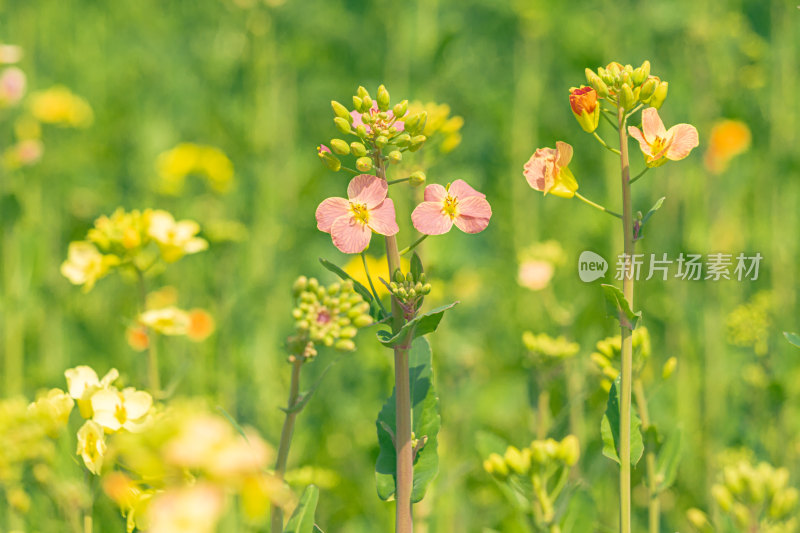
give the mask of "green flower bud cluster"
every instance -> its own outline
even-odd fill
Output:
[[[432,287],[428,282],[424,272],[419,274],[418,278],[415,279],[414,275],[410,272],[404,275],[398,268],[393,277],[393,281],[387,285],[393,296],[402,304],[412,309],[416,309],[421,302],[422,298],[430,293]]]
[[[358,329],[373,324],[373,319],[369,313],[370,305],[354,289],[352,280],[337,282],[327,286],[321,285],[317,279],[301,276],[296,281],[293,288],[297,304],[292,312],[298,339],[306,339],[312,343],[319,343],[343,351],[353,351],[356,347],[354,341]],[[315,350],[305,348],[302,353],[307,359],[314,358]]]
[[[789,486],[789,471],[785,468],[776,468],[765,462],[755,465],[745,458],[735,463],[727,466],[723,469],[721,482],[712,487],[712,497],[721,511],[729,515],[738,526],[746,531],[758,525],[759,532],[768,526],[779,526],[778,531],[785,531],[786,521],[797,514],[800,493],[796,488]]]
[[[600,385],[606,390],[610,390],[611,384],[619,375],[618,368],[621,350],[621,339],[620,334],[598,341],[595,348],[597,352],[591,353],[590,358],[600,373],[605,376]],[[642,367],[651,354],[651,345],[649,333],[646,327],[639,327],[633,330],[632,338],[634,362],[634,372],[640,371]]]
[[[588,83],[594,88],[598,95],[628,110],[632,109],[641,103],[659,109],[665,100],[668,92],[668,83],[661,81],[659,77],[650,75],[650,63],[646,59],[639,68],[634,68],[629,64],[624,66],[616,62],[609,63],[605,68],[601,67],[594,71],[587,68],[585,72]]]
[[[539,473],[553,466],[560,467],[572,467],[577,463],[580,457],[580,445],[576,436],[569,435],[559,442],[551,438],[543,440],[534,440],[530,446],[521,450],[513,446],[509,446],[503,455],[492,453],[483,463],[484,471],[498,478],[503,479],[511,475],[527,476]]]
[[[579,344],[569,341],[563,336],[556,338],[551,337],[544,333],[536,335],[529,331],[523,333],[522,339],[526,349],[530,352],[533,362],[539,364],[552,363],[559,362],[576,355],[580,348]]]
[[[364,87],[359,87],[352,100],[353,110],[338,101],[332,101],[331,105],[334,115],[334,124],[340,133],[358,138],[349,143],[343,139],[335,138],[330,140],[330,151],[319,150],[320,159],[330,170],[337,171],[341,169],[341,161],[337,156],[355,156],[355,165],[359,172],[370,172],[379,153],[390,165],[402,162],[404,150],[414,152],[422,147],[428,137],[423,134],[427,120],[427,112],[408,113],[409,105],[407,99],[392,105],[390,95],[385,86],[381,84],[374,99]]]
[[[735,308],[726,318],[727,334],[728,342],[736,346],[752,348],[757,356],[767,355],[769,338],[771,334],[773,302],[772,295],[767,291],[763,291],[756,294],[750,301]]]

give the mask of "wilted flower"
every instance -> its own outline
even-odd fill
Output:
[[[428,235],[440,235],[448,232],[454,224],[465,233],[477,233],[482,231],[488,226],[492,213],[491,207],[486,199],[485,195],[475,190],[464,181],[459,179],[455,181],[446,188],[438,184],[432,184],[427,186],[424,193],[424,201],[417,206],[412,213],[412,221],[415,228],[422,233]]]
[[[362,174],[353,178],[348,187],[348,199],[335,197],[324,200],[316,209],[316,218],[319,231],[331,234],[334,245],[343,253],[359,253],[368,247],[373,230],[380,234],[390,236],[396,234],[399,230],[396,222],[394,205],[391,199],[387,198],[388,186],[385,180],[369,174]]]
[[[95,475],[99,475],[102,467],[103,461],[107,448],[104,431],[102,427],[97,423],[91,420],[87,420],[78,431],[77,435],[78,443],[76,453],[81,456],[87,469]]]
[[[184,335],[188,333],[191,323],[191,318],[189,313],[174,306],[170,306],[159,309],[150,309],[140,314],[138,319],[140,323],[162,334],[171,336]]]
[[[546,195],[547,193],[566,198],[572,198],[578,188],[578,184],[568,166],[572,158],[573,152],[572,146],[566,143],[558,141],[555,149],[549,148],[539,148],[524,166],[524,176],[531,187],[542,192]]]
[[[162,257],[166,262],[175,262],[187,254],[192,254],[208,249],[208,244],[206,240],[195,235],[201,230],[196,222],[189,220],[175,221],[174,217],[168,212],[161,210],[156,210],[150,214],[147,234],[157,242],[161,251]]]
[[[105,255],[99,252],[93,243],[83,241],[69,243],[67,259],[61,265],[60,272],[72,283],[76,285],[83,285],[86,292],[90,291],[98,280],[108,274],[111,268],[119,264],[119,257],[112,255]]]
[[[112,387],[108,387],[95,392],[91,397],[91,403],[93,411],[92,419],[108,432],[115,432],[121,429],[134,431],[138,429],[152,406],[152,398],[150,394],[144,391],[137,391],[134,387],[129,387],[120,391]]]
[[[638,141],[648,167],[656,167],[665,163],[669,160],[677,161],[687,157],[693,148],[699,145],[698,134],[696,128],[688,124],[678,124],[667,130],[655,108],[647,108],[642,111],[642,130],[630,125],[628,129],[629,134]]]
[[[0,74],[0,108],[9,107],[18,103],[22,98],[25,92],[26,82],[26,78],[24,72],[15,67],[7,67]]]
[[[709,171],[718,174],[724,172],[733,158],[749,149],[751,142],[751,132],[747,125],[743,122],[735,120],[722,120],[713,125],[709,141],[709,147],[705,155],[704,164]]]
[[[600,116],[600,108],[596,91],[591,87],[582,87],[578,88],[572,88],[570,91],[569,100],[572,111],[575,117],[585,132],[592,133],[597,129]]]
[[[32,93],[30,97],[30,108],[34,117],[41,122],[76,127],[88,126],[93,121],[93,113],[91,108],[85,100],[75,95],[67,88],[60,86],[56,86],[44,91]]]

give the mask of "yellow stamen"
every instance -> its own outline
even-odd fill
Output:
[[[354,218],[359,222],[365,225],[368,224],[369,218],[369,211],[366,204],[355,204],[351,203],[350,209]]]
[[[457,204],[458,203],[457,198],[447,195],[443,203],[443,212],[449,216],[452,220],[458,215]]]

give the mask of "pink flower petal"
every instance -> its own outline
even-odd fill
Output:
[[[658,112],[655,108],[649,107],[642,111],[642,128],[645,139],[649,142],[653,142],[656,137],[667,138],[667,133],[664,124],[659,116]]]
[[[492,215],[491,207],[488,201],[483,197],[468,197],[458,201],[457,206],[457,211],[459,216],[463,216],[489,219]]]
[[[387,198],[375,208],[369,211],[368,226],[375,232],[382,235],[390,236],[399,232],[399,228],[396,222],[395,208],[391,199]]]
[[[348,196],[351,202],[359,204],[366,204],[367,208],[372,209],[381,203],[386,197],[388,190],[388,185],[386,181],[370,174],[361,174],[353,178],[348,185]]]
[[[692,149],[700,144],[697,129],[689,124],[677,124],[670,129],[667,134],[671,141],[666,157],[671,160],[680,160],[688,156]]]
[[[570,162],[572,158],[573,154],[573,147],[567,143],[560,141],[556,141],[556,149],[558,156],[557,162],[559,167],[566,167]]]
[[[317,208],[316,213],[317,226],[319,230],[327,233],[331,233],[331,227],[335,220],[340,217],[349,214],[350,210],[350,202],[344,198],[332,197],[324,200]]]
[[[629,126],[628,131],[629,135],[638,141],[640,145],[640,149],[646,154],[650,154],[651,149],[642,132],[638,128],[633,126]]]
[[[531,157],[524,167],[524,175],[530,186],[535,189],[541,191],[549,190],[552,186],[554,181],[553,174],[553,163],[557,155],[557,150],[550,148],[539,148]]]
[[[459,179],[452,182],[448,190],[448,193],[455,198],[460,200],[475,196],[485,198],[485,195],[479,192],[466,183],[464,180]]]
[[[421,233],[428,235],[440,235],[448,232],[452,226],[453,222],[449,215],[445,214],[443,210],[443,206],[441,202],[421,202],[414,210],[411,216],[414,227]]]
[[[427,202],[442,202],[448,194],[446,188],[439,184],[430,184],[425,188],[424,195],[424,200]]]
[[[473,234],[481,232],[489,225],[489,218],[480,218],[464,216],[460,216],[455,218],[454,222],[457,227],[464,232],[469,234]]]
[[[345,253],[359,253],[368,247],[372,233],[368,226],[357,221],[352,216],[341,216],[332,224],[331,233],[333,244],[341,251]]]

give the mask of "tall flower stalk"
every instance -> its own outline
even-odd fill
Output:
[[[575,197],[592,207],[622,220],[623,248],[621,275],[622,291],[612,285],[602,285],[609,307],[620,324],[620,369],[618,382],[611,387],[607,409],[603,422],[604,453],[619,463],[620,517],[620,533],[632,533],[631,468],[639,461],[644,449],[643,439],[639,428],[642,423],[657,436],[657,430],[650,421],[641,382],[637,388],[637,399],[641,420],[632,412],[632,388],[634,376],[633,332],[642,315],[633,311],[635,275],[634,256],[636,241],[641,238],[643,226],[660,206],[663,198],[644,216],[639,211],[635,219],[631,196],[631,185],[642,177],[648,169],[685,158],[698,143],[697,130],[689,124],[679,124],[667,130],[657,114],[667,95],[668,84],[650,73],[650,63],[646,60],[639,68],[612,63],[595,71],[585,69],[589,85],[570,89],[569,101],[573,114],[581,127],[605,148],[619,158],[622,213],[618,214],[577,193],[578,182],[568,166],[574,153],[571,145],[558,141],[555,148],[539,148],[524,166],[524,174],[531,187],[544,193],[567,198]],[[649,533],[659,533],[658,493],[665,488],[659,484],[656,469],[656,450],[660,442],[648,442],[647,463],[647,482],[650,495]],[[631,180],[628,144],[629,134],[638,141],[644,157],[645,168]],[[618,131],[619,147],[615,149],[596,132],[602,116]],[[642,108],[642,129],[628,125],[629,120]],[[663,452],[674,462],[671,447]]]

